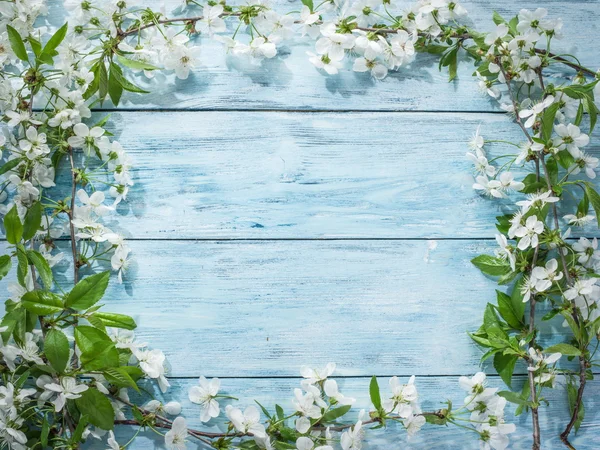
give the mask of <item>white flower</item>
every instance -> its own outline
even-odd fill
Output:
[[[165,392],[170,385],[165,376],[165,355],[161,350],[155,349],[153,350],[134,350],[133,353],[137,359],[142,370],[149,378],[156,379],[162,392]]]
[[[20,139],[19,144],[20,149],[24,151],[28,159],[32,160],[40,156],[47,155],[50,151],[50,149],[46,143],[46,134],[37,132],[36,128],[29,126],[26,131],[26,139]]]
[[[52,402],[55,406],[55,413],[63,410],[67,399],[76,399],[81,397],[81,393],[85,392],[88,388],[88,385],[78,384],[76,379],[72,377],[62,377],[59,384],[53,382],[44,385],[43,388],[46,390],[58,393],[57,398]]]
[[[476,183],[473,184],[473,189],[482,191],[486,194],[490,196],[498,198],[502,198],[505,196],[502,190],[502,186],[499,180],[489,180],[486,175],[481,175],[476,177]]]
[[[592,294],[597,279],[578,279],[571,287],[564,292],[564,295],[567,300],[575,300],[579,297],[583,297]]]
[[[304,416],[311,417],[309,418],[317,419],[321,417],[321,408],[315,404],[315,395],[309,392],[305,394],[303,394],[301,389],[294,389],[295,400],[292,402],[297,412],[301,413]]]
[[[104,193],[100,191],[94,191],[90,197],[85,190],[81,189],[77,191],[77,198],[86,206],[90,207],[97,215],[101,216],[105,215],[113,209],[103,204],[105,197]]]
[[[507,35],[509,30],[507,25],[505,23],[497,25],[496,29],[491,32],[487,34],[484,41],[486,45],[492,45],[503,38]]]
[[[580,155],[573,166],[569,168],[569,172],[574,175],[579,173],[583,169],[588,177],[592,179],[596,179],[596,174],[595,170],[599,164],[599,159],[586,154],[580,151]]]
[[[201,376],[199,379],[200,386],[194,386],[190,389],[188,395],[191,402],[201,405],[201,411],[200,420],[203,422],[207,422],[212,418],[218,417],[220,410],[219,404],[215,399],[218,394],[220,386],[220,381],[218,378],[214,378],[209,382],[205,377]]]
[[[355,59],[353,66],[353,70],[356,72],[366,72],[370,71],[373,78],[381,80],[387,76],[388,72],[387,67],[376,60],[370,60],[363,57],[360,57]]]
[[[413,375],[409,380],[408,384],[401,384],[396,376],[393,377],[388,381],[392,392],[392,397],[384,402],[383,407],[387,412],[391,412],[395,411],[400,417],[406,419],[410,417],[415,413],[419,413],[420,409],[417,402],[418,398],[418,394],[415,382],[415,376]]]
[[[568,214],[568,215],[563,216],[563,219],[566,220],[569,225],[578,226],[584,226],[594,221],[595,220],[595,216],[591,215],[587,215],[581,216],[572,214]]]
[[[324,386],[324,390],[326,395],[336,400],[339,404],[344,405],[350,405],[354,404],[356,400],[350,397],[345,397],[340,391],[339,393],[337,382],[330,379],[325,381]]]
[[[526,250],[528,247],[535,248],[539,245],[539,236],[544,230],[544,223],[538,220],[536,215],[527,217],[525,225],[520,226],[515,232],[515,236],[521,238],[516,246],[521,250]]]
[[[328,74],[333,75],[337,74],[339,69],[343,66],[340,61],[333,60],[327,54],[323,55],[316,55],[311,52],[306,52],[309,57],[309,60],[316,68],[325,70]]]
[[[15,127],[20,124],[26,124],[28,123],[36,125],[41,125],[42,122],[32,119],[31,114],[27,111],[14,111],[10,110],[5,112],[5,115],[10,119],[7,124],[11,128]]]
[[[169,450],[185,450],[187,447],[187,442],[186,440],[188,433],[186,421],[183,417],[177,417],[173,422],[171,428],[165,435],[165,444]]]
[[[513,190],[518,191],[522,190],[525,186],[524,183],[520,182],[514,180],[514,175],[510,172],[502,172],[499,177],[500,187],[505,192]]]
[[[480,131],[480,126],[478,126],[475,133],[473,135],[471,139],[469,140],[468,145],[471,150],[475,151],[479,150],[483,150],[485,143],[483,136],[481,136]]]
[[[340,443],[343,450],[362,450],[362,441],[364,437],[364,431],[362,427],[362,417],[365,411],[361,411],[361,414],[359,414],[359,419],[356,424],[352,427],[343,432],[341,436]]]
[[[196,67],[199,62],[200,50],[201,50],[199,46],[194,46],[190,47],[186,46],[181,46],[170,52],[165,56],[164,65],[167,70],[174,70],[174,71],[178,79],[187,79],[189,75],[190,70]]]
[[[302,366],[300,370],[301,376],[306,379],[312,384],[320,382],[325,380],[332,375],[336,367],[336,363],[329,363],[323,368],[314,369],[307,366]]]
[[[596,261],[600,261],[600,252],[598,249],[598,241],[595,237],[591,242],[588,238],[580,237],[578,242],[574,243],[572,246],[573,250],[577,253],[579,263],[587,267],[593,265]]]
[[[203,6],[203,17],[198,23],[198,28],[201,32],[206,33],[210,35],[217,33],[226,31],[225,21],[219,16],[223,13],[224,9],[222,4],[217,4],[213,6],[207,5]]]
[[[181,414],[182,407],[180,403],[173,401],[163,404],[157,400],[150,400],[144,407],[144,409],[151,412],[155,412],[159,413],[164,412],[170,415],[175,416]]]
[[[490,176],[494,176],[496,172],[496,168],[488,163],[488,159],[484,156],[482,154],[478,155],[471,153],[466,153],[466,155],[473,163],[475,167],[475,170],[483,175]]]
[[[554,96],[547,96],[543,101],[533,104],[531,108],[519,110],[518,116],[522,119],[527,117],[527,121],[523,124],[527,128],[531,128],[534,124],[538,117],[540,117],[544,110],[551,105],[554,101]]]
[[[462,375],[459,379],[459,386],[470,394],[465,398],[464,403],[469,407],[473,408],[477,402],[484,401],[492,396],[497,392],[497,388],[486,388],[486,374],[482,372],[477,372],[471,379]]]
[[[321,446],[315,447],[314,443],[310,438],[306,437],[302,437],[298,438],[296,442],[296,446],[297,450],[333,450],[333,447],[328,445]]]
[[[240,54],[246,54],[252,57],[257,59],[268,58],[273,58],[277,53],[277,49],[276,45],[272,42],[267,41],[264,37],[260,36],[253,39],[248,46],[241,44],[237,45],[233,49],[235,53]]]
[[[543,20],[548,12],[545,8],[537,8],[534,12],[524,9],[519,12],[518,17],[517,31],[522,34],[534,33],[538,31],[539,29],[544,30],[551,27],[552,23],[548,20]]]
[[[545,267],[538,266],[532,269],[532,278],[537,279],[536,283],[535,288],[537,292],[542,292],[550,288],[553,283],[562,279],[563,275],[562,271],[557,273],[558,263],[556,259],[551,259],[546,262]]]
[[[590,140],[588,135],[581,132],[579,127],[573,124],[556,124],[554,130],[559,137],[553,138],[553,144],[560,150],[566,149],[576,160],[582,156],[580,148],[588,145]]]
[[[504,235],[500,234],[495,234],[496,241],[500,247],[496,252],[498,256],[508,259],[511,267],[512,271],[516,271],[516,256],[514,253],[512,246],[509,246],[507,239]]]
[[[319,19],[319,13],[311,13],[310,8],[304,4],[300,13],[300,21],[303,25],[302,30],[302,36],[308,34],[312,39],[316,39],[316,38],[320,33],[319,26],[315,25]]]
[[[481,445],[481,450],[488,450],[492,449],[497,450],[505,450],[509,444],[509,440],[506,435],[515,432],[516,428],[514,424],[500,424],[496,426],[491,426],[489,423],[481,424],[480,435],[482,440]]]
[[[409,438],[415,435],[421,428],[426,422],[425,416],[420,415],[413,415],[406,419],[403,423],[406,429]]]
[[[245,409],[243,413],[240,409],[232,407],[231,405],[227,405],[226,410],[226,414],[229,419],[237,431],[241,433],[247,433],[260,438],[264,438],[266,435],[266,431],[264,425],[260,423],[260,413],[256,407],[250,406]]]
[[[83,123],[77,123],[73,128],[74,136],[69,137],[67,141],[69,145],[75,148],[82,148],[87,156],[89,156],[92,150],[97,147],[100,141],[100,137],[104,135],[105,130],[100,127],[94,127],[90,130],[87,125]]]
[[[552,195],[552,191],[546,191],[546,192],[528,195],[527,200],[516,202],[518,206],[522,207],[523,213],[526,213],[531,207],[536,206],[542,207],[548,203],[555,203],[559,201],[559,198]]]
[[[115,438],[113,431],[109,431],[109,436],[107,442],[108,447],[109,445],[109,449],[107,450],[120,450],[121,448]]]
[[[324,36],[317,40],[315,47],[317,52],[322,55],[328,55],[333,61],[341,61],[345,54],[345,50],[351,49],[355,43],[350,35],[336,33],[335,24],[328,24],[321,27],[321,34]]]

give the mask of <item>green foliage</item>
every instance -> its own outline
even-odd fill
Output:
[[[569,344],[563,343],[559,343],[549,347],[544,350],[545,353],[560,353],[564,356],[581,356],[581,351],[575,347]]]
[[[15,55],[21,60],[26,62],[28,61],[28,57],[24,42],[18,31],[10,25],[6,25],[6,29],[8,34],[9,41],[12,49]]]
[[[517,360],[519,356],[510,354],[506,355],[501,353],[495,353],[493,363],[495,369],[498,373],[504,382],[510,387],[512,386],[512,378]]]
[[[85,278],[78,282],[68,295],[67,295],[65,303],[66,306],[76,310],[84,310],[90,308],[102,298],[105,292],[109,282],[110,272],[106,271]]]
[[[330,410],[324,414],[321,420],[325,423],[335,422],[335,421],[343,416],[351,409],[351,405],[345,405]],[[381,409],[379,408],[376,406],[377,409]]]
[[[375,408],[379,411],[382,409],[382,406],[379,385],[377,379],[374,375],[371,380],[370,385],[369,392],[371,401]]]
[[[485,274],[493,276],[501,276],[506,274],[511,271],[510,264],[504,259],[498,257],[487,255],[479,255],[470,261]]]
[[[22,238],[27,241],[33,238],[41,226],[42,214],[43,210],[41,202],[37,201],[28,209],[24,220],[23,229],[23,233]]]
[[[37,290],[24,294],[21,300],[22,305],[28,311],[35,314],[44,316],[56,314],[62,312],[64,309],[64,305],[62,299],[54,293],[46,291]]]
[[[9,272],[12,266],[11,256],[7,255],[3,255],[1,256],[0,257],[0,280],[6,276]]]
[[[6,238],[9,243],[15,245],[21,241],[23,234],[23,225],[18,215],[17,208],[15,204],[10,210],[4,217],[4,225],[6,233]]]
[[[93,388],[90,388],[82,393],[81,397],[75,400],[76,405],[81,414],[87,416],[89,423],[90,423],[104,430],[112,430],[114,427],[114,411],[111,403],[104,394]]]
[[[69,360],[69,343],[67,338],[63,332],[57,329],[50,329],[46,334],[44,342],[44,354],[52,366],[57,372],[62,373],[64,372]]]
[[[75,341],[81,351],[81,364],[87,371],[104,369],[119,366],[119,354],[114,344],[108,335],[99,329],[88,326],[80,325],[75,328]]]

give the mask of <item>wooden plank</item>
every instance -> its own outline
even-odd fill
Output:
[[[311,113],[221,112],[130,113],[121,112],[111,115],[111,129],[133,158],[136,184],[110,220],[111,227],[135,238],[327,238],[338,237],[389,238],[493,238],[496,233],[494,217],[514,209],[514,203],[487,199],[474,191],[472,164],[465,156],[468,141],[478,126],[486,138],[522,142],[521,131],[504,116],[489,114],[441,113]],[[513,147],[491,143],[490,157],[514,152]],[[63,196],[70,196],[69,173],[64,169],[60,183]],[[587,234],[598,234],[597,226],[588,226]],[[598,147],[590,146],[592,155],[598,156]]]
[[[435,241],[135,241],[130,243],[135,259],[123,285],[112,282],[103,302],[107,311],[132,315],[137,320],[139,340],[164,351],[172,367],[169,375],[177,377],[196,376],[201,373],[212,376],[295,376],[301,364],[323,365],[330,361],[338,362],[342,376],[407,374],[451,375],[477,371],[482,353],[465,333],[480,327],[486,301],[495,301],[495,282],[484,277],[469,261],[478,254],[490,251],[488,241]],[[565,339],[567,331],[558,319],[541,324],[541,336],[554,335],[552,343]],[[60,285],[67,286],[72,271],[64,265],[58,267]],[[0,292],[6,292],[7,278],[0,282]],[[61,242],[61,248],[68,252],[68,242]]]
[[[462,450],[479,449],[476,433],[454,427],[438,427],[427,424],[416,437],[407,442],[405,431],[392,425],[386,430],[374,430],[367,433],[365,449],[417,449]],[[291,400],[293,396],[293,389],[299,385],[299,379],[224,379],[221,384],[224,393],[237,397],[241,401],[233,403],[241,407],[252,405],[255,398],[272,412],[276,403],[282,405],[285,411],[291,413]],[[540,418],[544,449],[564,449],[558,436],[568,421],[568,409],[563,385],[558,385],[555,390],[545,390],[544,394],[550,402],[549,406],[540,408]],[[439,403],[451,398],[457,408],[462,404],[465,394],[458,386],[457,377],[432,377],[416,379],[423,411],[433,411],[443,406]],[[572,444],[579,450],[594,450],[598,448],[597,436],[600,431],[600,381],[589,381],[585,398],[586,416],[579,433],[573,435]],[[216,432],[225,430],[222,417],[202,427],[199,421],[199,408],[188,400],[187,391],[198,382],[196,378],[171,380],[172,388],[165,396],[155,391],[158,399],[181,401],[183,408],[182,414],[186,419],[190,427]],[[355,420],[361,408],[371,408],[368,396],[369,379],[365,378],[337,379],[342,393],[356,398],[357,402],[349,416],[349,420]],[[517,431],[511,435],[511,449],[531,449],[531,422],[526,415],[514,418],[514,405],[508,405],[506,412],[507,421],[517,424]],[[142,432],[129,448],[134,449],[165,448],[162,439],[151,432]],[[116,431],[120,443],[126,443],[134,432],[131,428],[118,427]],[[502,382],[496,377],[490,377],[489,386],[503,388]],[[379,379],[383,396],[388,392],[387,379]],[[90,448],[102,450],[106,447],[99,444]],[[524,382],[522,377],[516,384]],[[193,444],[188,448],[197,448]]]
[[[314,44],[307,38],[303,39],[297,36],[280,50],[280,56],[257,65],[246,63],[238,58],[227,56],[221,44],[209,39],[202,39],[202,65],[186,80],[175,80],[173,75],[159,76],[157,80],[148,82],[140,75],[135,81],[153,92],[147,95],[125,93],[121,107],[133,109],[175,108],[180,109],[250,109],[401,110],[490,111],[498,108],[487,99],[478,93],[471,62],[459,64],[458,81],[448,84],[447,73],[438,72],[438,57],[420,54],[416,62],[380,82],[373,81],[369,75],[353,73],[351,68],[336,76],[324,76],[308,61],[306,51],[314,51]],[[600,40],[599,9],[594,1],[553,0],[543,3],[553,17],[563,17],[565,38],[554,42],[553,50],[559,53],[573,53],[593,69],[600,66],[598,50],[588,43]],[[462,1],[478,30],[488,30],[493,27],[492,12],[496,10],[508,17],[514,16],[522,8],[535,9],[541,5],[536,0],[492,2],[485,0]],[[300,1],[274,0],[274,7],[281,12],[298,10],[301,5]],[[142,3],[159,9],[164,2],[168,13],[180,4],[181,0],[146,0]],[[61,7],[51,8],[51,22],[58,24],[63,22],[64,13]],[[560,78],[573,75],[572,70],[558,74]],[[400,11],[414,2],[402,2]],[[197,9],[190,9],[192,15],[199,14]],[[587,39],[580,39],[583,31]]]

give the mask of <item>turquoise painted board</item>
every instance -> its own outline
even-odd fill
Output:
[[[174,81],[172,75],[149,83],[155,93],[145,96],[126,94],[122,107],[113,113],[109,126],[134,158],[136,187],[108,225],[129,235],[135,261],[122,286],[112,282],[107,296],[112,311],[132,314],[138,321],[140,338],[165,351],[172,367],[169,376],[173,387],[166,398],[182,401],[186,418],[199,428],[198,411],[187,399],[187,391],[200,375],[223,377],[224,390],[247,405],[255,398],[271,408],[277,402],[288,408],[300,365],[338,362],[341,388],[368,409],[368,376],[416,375],[424,408],[435,409],[447,397],[460,404],[457,376],[478,371],[481,352],[465,334],[477,326],[486,303],[493,300],[495,284],[470,265],[470,258],[493,247],[493,217],[504,211],[503,206],[474,194],[465,154],[467,140],[480,124],[484,135],[520,141],[519,131],[476,88],[470,64],[459,65],[459,81],[449,84],[429,57],[379,83],[349,71],[335,77],[324,77],[306,61],[307,42],[290,43],[278,58],[250,68],[225,55],[218,44],[203,41],[203,64],[187,81]],[[587,66],[600,67],[599,50],[588,43],[600,40],[600,7],[597,1],[548,0],[542,3],[552,15],[563,17],[568,38],[557,43],[556,52],[576,53]],[[398,441],[394,433],[374,433],[368,449],[476,449],[479,445],[459,430],[431,427],[412,442]],[[600,449],[599,384],[594,380],[589,386],[586,421],[572,443],[580,450]],[[565,395],[549,391],[550,407],[542,409],[543,449],[563,448],[556,437],[568,414]],[[524,8],[541,7],[540,1],[475,1],[463,2],[481,29],[490,29],[493,9],[508,16]],[[511,449],[530,448],[527,417],[520,417],[519,430]],[[157,436],[142,434],[133,442],[133,449],[164,448]],[[51,21],[59,24],[64,15],[57,2],[51,2]],[[560,319],[543,325],[561,337],[564,333]],[[71,270],[62,264],[60,282],[68,283]],[[557,82],[571,78],[572,72],[556,72]],[[118,437],[131,436],[134,430],[120,426]],[[491,376],[491,385],[502,386],[497,376]],[[167,0],[167,11],[180,1]],[[275,0],[279,8],[292,2]],[[222,427],[222,419],[206,429]],[[584,233],[598,235],[592,226]],[[481,370],[495,374],[486,364]],[[590,151],[599,156],[596,143]],[[585,30],[585,40],[575,31]],[[97,442],[90,448],[106,448]]]

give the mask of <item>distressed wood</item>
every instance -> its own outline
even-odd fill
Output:
[[[304,40],[297,37],[280,50],[280,56],[257,65],[246,63],[238,58],[227,56],[221,44],[208,39],[202,39],[202,66],[196,69],[187,80],[175,80],[174,75],[161,76],[149,83],[141,76],[136,79],[143,87],[149,87],[153,94],[145,95],[125,93],[121,108],[138,109],[251,109],[400,110],[490,111],[498,109],[489,99],[477,94],[477,86],[472,77],[473,67],[470,61],[459,64],[458,81],[448,84],[446,72],[439,73],[437,56],[421,55],[412,65],[392,74],[382,82],[374,82],[368,74],[358,74],[348,70],[336,76],[324,76],[308,61],[306,51],[314,51],[314,46],[308,38]],[[573,53],[593,69],[600,67],[598,48],[588,43],[600,40],[599,10],[595,1],[553,0],[542,3],[553,17],[563,17],[566,38],[561,41],[555,40],[553,50],[559,53]],[[468,10],[476,29],[488,30],[493,27],[492,12],[496,10],[507,17],[515,16],[521,8],[534,9],[541,6],[539,1],[511,1],[465,0],[463,4]],[[277,0],[272,3],[281,13],[301,8],[300,1]],[[54,7],[51,11],[51,22],[61,24],[64,16],[62,8]],[[181,4],[181,0],[167,0],[166,12]],[[143,3],[159,9],[164,2],[159,0],[147,0]],[[401,11],[415,1],[401,1]],[[190,9],[190,15],[198,15],[198,9]],[[560,72],[569,77],[573,75],[572,71]]]
[[[172,367],[169,376],[296,376],[301,365],[323,365],[330,361],[338,363],[340,375],[453,375],[478,371],[481,352],[465,333],[479,328],[486,302],[495,300],[495,282],[484,277],[470,262],[475,255],[490,251],[488,242],[446,240],[442,241],[202,241],[136,241],[130,242],[135,260],[123,286],[112,281],[103,302],[107,311],[133,315],[137,322],[139,340],[164,351]],[[541,336],[555,335],[552,343],[567,339],[567,329],[557,320],[541,324]],[[69,287],[71,271],[66,264],[58,267],[60,285]],[[6,279],[0,282],[0,292],[6,292]],[[68,242],[61,242],[61,248],[68,252]],[[540,344],[547,345],[550,341],[542,339]]]
[[[473,191],[472,163],[465,157],[468,141],[479,125],[484,137],[519,142],[523,140],[520,129],[503,115],[451,113],[326,113],[218,112],[132,113],[120,112],[112,115],[110,128],[133,157],[136,185],[109,221],[111,227],[133,238],[199,239],[226,238],[493,238],[496,233],[494,217],[514,209],[514,203],[488,199]],[[490,157],[515,152],[514,147],[501,144],[490,144]],[[65,168],[60,181],[62,196],[70,196],[70,178]],[[598,236],[598,228],[594,224],[584,231]],[[594,143],[588,147],[591,153],[598,157],[598,146]]]
[[[425,426],[420,434],[407,442],[405,432],[392,424],[389,429],[368,431],[365,449],[404,449],[474,450],[480,448],[475,433],[453,427]],[[292,411],[293,388],[299,385],[299,379],[268,379],[224,379],[221,384],[224,393],[234,396],[241,400],[234,405],[244,407],[253,404],[254,398],[273,412],[275,403],[279,403],[287,413]],[[560,379],[555,390],[545,390],[544,394],[550,402],[550,406],[539,409],[544,449],[565,449],[557,437],[568,419],[566,399]],[[416,382],[423,411],[434,411],[442,407],[441,402],[451,399],[457,409],[462,404],[465,394],[458,386],[457,377],[435,377],[417,378]],[[586,397],[586,417],[579,433],[573,435],[572,443],[579,450],[594,450],[598,448],[597,437],[600,431],[600,381],[591,381],[588,385],[589,393]],[[198,382],[195,378],[171,380],[173,386],[165,396],[154,390],[158,399],[176,399],[182,403],[183,408],[182,415],[186,417],[190,427],[217,432],[224,430],[224,419],[220,418],[204,426],[199,423],[199,408],[188,400],[187,391]],[[358,400],[349,416],[349,420],[356,420],[360,408],[371,409],[368,393],[369,378],[337,379],[341,392]],[[527,414],[514,418],[515,405],[508,405],[505,418],[517,425],[517,430],[511,437],[511,450],[531,449],[530,420]],[[138,436],[130,448],[142,450],[164,448],[161,438],[149,431]],[[119,442],[124,443],[133,435],[133,429],[119,426],[116,431]],[[498,377],[489,377],[489,386],[504,389],[502,382]],[[389,392],[386,378],[379,380],[383,396]],[[521,386],[524,378],[520,377],[514,382],[517,388]],[[101,444],[90,446],[94,449],[105,449]],[[207,448],[189,444],[188,448]]]

